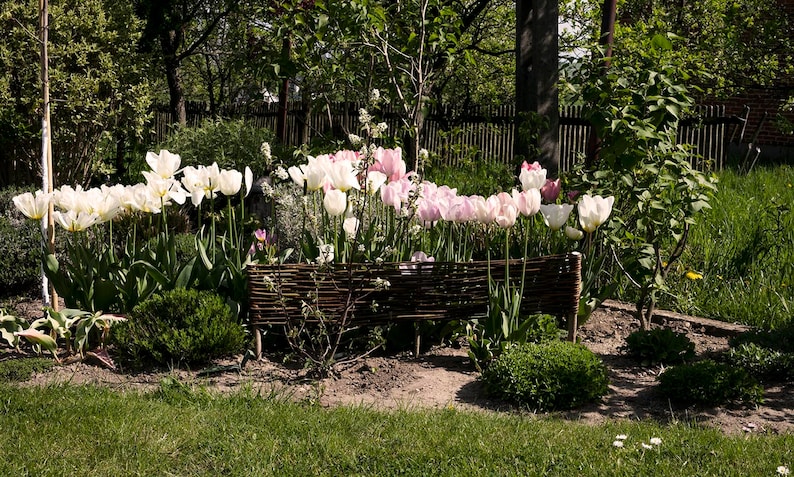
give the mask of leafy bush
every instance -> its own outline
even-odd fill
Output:
[[[36,358],[9,359],[0,362],[0,382],[16,382],[25,381],[31,378],[34,373],[48,371],[54,364],[53,360],[46,358],[34,357]]]
[[[650,330],[638,330],[627,336],[625,349],[628,354],[642,361],[643,365],[658,364],[676,364],[692,360],[695,355],[693,342],[683,333],[678,333],[668,328],[655,328]]]
[[[515,171],[512,166],[496,159],[471,158],[461,160],[452,165],[441,164],[440,159],[436,159],[426,166],[424,178],[438,184],[444,184],[457,189],[459,195],[468,195],[477,194],[486,196],[503,191],[509,191],[515,184]]]
[[[668,368],[657,378],[659,382],[659,390],[663,396],[680,405],[720,405],[732,402],[739,402],[747,404],[760,404],[763,400],[763,388],[742,368],[735,367],[725,363],[718,363],[711,360],[706,360],[694,363],[678,365]]]
[[[270,164],[260,150],[262,143],[273,141],[274,136],[272,130],[256,127],[242,120],[207,120],[197,127],[184,127],[177,130],[163,143],[154,148],[156,152],[163,148],[181,156],[181,167],[207,165],[217,162],[220,169],[234,169],[242,172],[249,165],[256,178],[270,172]],[[136,182],[141,180],[140,172],[149,168],[142,156],[128,168],[129,180]]]
[[[41,234],[38,223],[27,219],[17,210],[12,201],[12,197],[30,190],[25,188],[10,187],[0,190],[0,235],[3,239],[0,243],[0,296],[8,296],[22,294],[30,291],[38,285],[41,275],[40,260]]]
[[[607,393],[608,385],[607,370],[598,357],[582,345],[563,341],[551,341],[542,343],[529,343],[509,348],[490,364],[482,375],[486,390],[491,395],[511,401],[534,410],[569,409],[594,401]]]
[[[231,309],[214,292],[177,288],[151,297],[138,304],[128,316],[128,321],[113,329],[114,340],[122,357],[138,364],[151,361],[161,364],[183,363],[188,364],[204,363],[214,358],[240,352],[245,342],[244,328],[237,322]]]
[[[744,344],[748,344],[752,343],[762,347],[767,348],[785,353],[794,353],[794,323],[772,330],[754,330],[743,333],[731,339],[728,344],[732,347],[738,347]]]
[[[0,217],[0,235],[3,239],[0,243],[0,295],[6,296],[23,294],[32,290],[39,283],[41,275],[40,261],[41,245],[41,234],[38,228],[37,222],[26,221],[15,224],[4,217]]]
[[[794,379],[794,353],[786,353],[752,343],[742,344],[735,348],[731,348],[726,355],[726,359],[729,364],[746,369],[754,378],[767,382],[773,382],[786,381]]]

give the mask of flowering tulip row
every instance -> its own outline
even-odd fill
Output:
[[[392,208],[399,215],[415,218],[418,223],[428,229],[443,221],[456,224],[474,223],[488,226],[493,224],[503,229],[512,228],[520,217],[532,217],[540,213],[545,224],[555,232],[563,228],[568,239],[579,240],[587,233],[593,233],[611,214],[614,198],[585,195],[578,197],[578,219],[581,230],[567,225],[574,208],[574,203],[557,203],[560,193],[560,182],[546,179],[546,170],[537,163],[531,164],[523,163],[519,178],[521,190],[514,189],[510,192],[502,192],[488,197],[458,195],[456,189],[426,181],[419,181],[415,172],[407,172],[400,148],[389,149],[379,148],[361,153],[347,150],[309,158],[306,164],[289,168],[288,172],[293,182],[305,191],[324,194],[322,203],[326,213],[332,217],[346,216],[345,225],[352,231],[358,226],[356,202],[350,195],[355,191],[364,191],[369,194],[378,194],[383,204]]]
[[[70,232],[82,231],[95,224],[108,222],[122,214],[139,212],[157,214],[165,207],[173,203],[184,204],[189,196],[194,206],[199,206],[203,200],[216,197],[219,193],[227,196],[239,194],[244,182],[246,195],[250,192],[253,178],[250,168],[246,167],[245,173],[233,170],[221,170],[215,162],[210,166],[179,168],[181,160],[179,156],[163,149],[159,154],[148,152],[146,160],[152,170],[143,172],[146,182],[133,185],[117,185],[86,189],[65,185],[51,193],[40,192],[21,194],[13,198],[14,205],[30,219],[40,220],[47,214],[50,203],[56,208],[53,216],[54,222]],[[174,177],[181,172],[181,181]]]

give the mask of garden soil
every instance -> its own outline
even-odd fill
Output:
[[[247,361],[241,371],[228,370],[241,363],[242,356],[214,363],[215,373],[207,375],[199,370],[166,370],[143,372],[114,371],[92,364],[77,362],[56,367],[51,371],[37,375],[22,385],[44,385],[57,382],[98,384],[125,392],[143,392],[156,389],[164,377],[175,377],[196,388],[225,392],[246,389],[266,395],[315,403],[324,406],[363,406],[379,409],[451,408],[481,412],[528,413],[487,396],[464,346],[446,345],[433,347],[416,358],[408,352],[387,356],[371,356],[338,370],[337,375],[320,380],[310,379],[301,368],[283,364],[273,357]],[[551,414],[569,420],[584,423],[599,423],[609,420],[634,420],[651,419],[663,422],[684,422],[719,428],[727,434],[755,433],[794,433],[794,384],[766,386],[764,403],[757,407],[737,406],[676,408],[656,392],[657,376],[665,369],[661,366],[642,366],[621,351],[626,336],[639,327],[625,304],[610,301],[593,315],[580,329],[580,341],[599,356],[608,367],[610,380],[609,393],[598,402],[569,412]],[[705,357],[727,349],[729,338],[744,329],[740,326],[660,311],[655,318],[655,326],[667,326],[678,332],[686,333],[695,344],[698,355]],[[16,306],[18,314],[36,313],[37,304],[22,302]],[[10,358],[12,354],[6,352],[0,359]]]

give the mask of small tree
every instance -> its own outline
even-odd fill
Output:
[[[685,84],[691,77],[671,61],[672,43],[669,36],[655,35],[647,43],[639,67],[622,64],[615,60],[605,74],[600,60],[595,60],[586,69],[582,84],[573,88],[586,105],[585,114],[602,139],[599,160],[592,170],[585,171],[582,186],[614,194],[617,212],[610,224],[609,239],[616,264],[636,289],[636,315],[643,329],[648,329],[660,294],[665,290],[665,280],[675,261],[680,258],[686,246],[689,230],[697,221],[698,213],[708,207],[715,187],[713,178],[693,168],[691,164],[693,154],[689,146],[676,143],[679,122],[691,109],[694,103]]]

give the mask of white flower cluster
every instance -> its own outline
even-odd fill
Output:
[[[387,290],[389,289],[391,285],[389,281],[385,279],[379,277],[375,279],[374,284],[373,284],[376,290],[376,291],[380,291]]]

